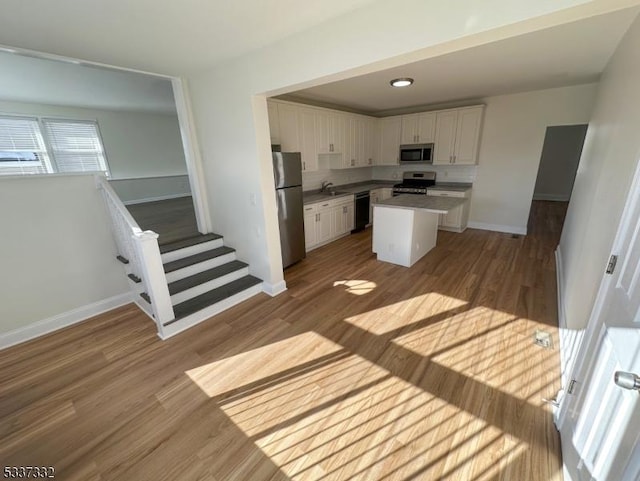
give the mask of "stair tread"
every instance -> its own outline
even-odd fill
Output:
[[[164,271],[167,273],[186,267],[227,254],[235,252],[235,249],[225,246],[224,246],[206,251],[180,259],[164,264]]]
[[[222,236],[214,233],[209,234],[200,234],[200,235],[187,238],[160,246],[160,250],[161,254],[171,252],[180,249],[193,246],[198,244],[220,239],[222,238]]]
[[[172,282],[168,284],[170,296],[225,275],[247,267],[249,265],[241,261],[235,260],[230,262],[176,281]]]
[[[200,310],[241,292],[262,282],[260,279],[250,275],[248,275],[193,298],[178,304],[173,307],[174,311],[175,319],[165,324],[165,326]]]

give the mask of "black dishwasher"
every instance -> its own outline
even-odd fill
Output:
[[[369,191],[364,191],[355,194],[355,219],[354,224],[355,226],[353,232],[357,232],[363,230],[369,223],[370,199]]]

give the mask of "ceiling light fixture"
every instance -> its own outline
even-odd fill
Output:
[[[390,85],[393,87],[406,87],[411,85],[414,81],[414,79],[410,78],[397,78],[390,81]]]

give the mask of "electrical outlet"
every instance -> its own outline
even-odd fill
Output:
[[[536,330],[534,336],[534,343],[546,349],[553,349],[553,344],[551,334],[547,332],[540,330]]]

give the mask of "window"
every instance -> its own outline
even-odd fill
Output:
[[[81,121],[61,119],[46,119],[0,116],[0,175],[90,172],[104,172],[108,174],[108,168],[105,154],[100,137],[97,123],[93,121]]]
[[[108,172],[106,161],[96,122],[86,121],[75,121],[51,119],[43,119],[44,130],[50,146],[57,172]]]
[[[37,118],[6,117],[0,117],[0,174],[10,175],[23,174],[40,174],[53,172],[49,157],[40,130]]]

